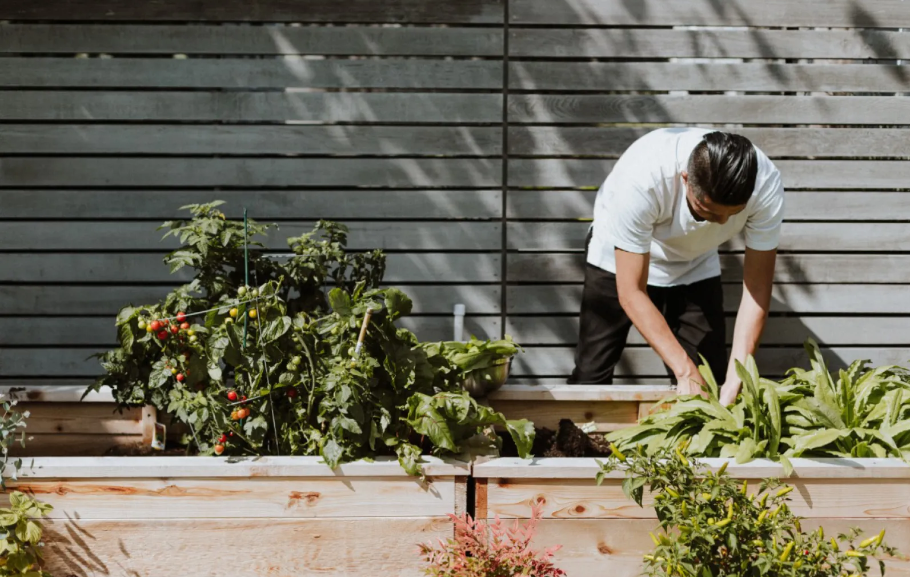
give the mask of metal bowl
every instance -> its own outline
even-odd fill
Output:
[[[508,379],[511,361],[511,357],[506,359],[502,359],[492,366],[471,371],[464,380],[464,387],[472,397],[479,398],[485,397],[490,393],[499,389]]]

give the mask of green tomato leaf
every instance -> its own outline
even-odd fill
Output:
[[[329,292],[328,301],[333,311],[343,317],[349,317],[352,313],[352,303],[350,295],[342,289],[336,288]]]
[[[507,430],[516,446],[520,457],[524,459],[530,458],[535,436],[535,431],[534,424],[526,419],[520,420],[506,420],[505,423]]]
[[[398,289],[394,288],[385,289],[385,306],[390,320],[394,321],[399,318],[409,315],[411,313],[413,304],[411,300],[405,293]]]

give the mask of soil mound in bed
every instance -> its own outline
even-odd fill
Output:
[[[561,419],[556,432],[546,428],[535,428],[536,434],[532,450],[532,454],[536,457],[605,457],[611,454],[610,445],[601,434],[588,435],[569,419]],[[509,436],[503,436],[502,457],[514,457],[519,455]]]

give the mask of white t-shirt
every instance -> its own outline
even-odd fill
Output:
[[[587,260],[591,265],[616,273],[614,247],[635,253],[651,253],[648,284],[658,286],[687,285],[721,274],[717,248],[744,229],[746,247],[757,250],[777,249],[784,208],[784,191],[779,171],[769,159],[756,147],[758,165],[755,189],[745,209],[722,225],[694,219],[686,200],[686,188],[681,175],[687,168],[690,155],[703,136],[712,131],[698,128],[667,128],[650,132],[633,143],[617,162],[596,195],[592,237]]]

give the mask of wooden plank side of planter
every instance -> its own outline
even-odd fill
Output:
[[[591,479],[502,479],[489,479],[487,509],[488,515],[506,518],[523,518],[528,516],[531,503],[543,504],[543,515],[547,518],[564,519],[611,518],[656,518],[650,497],[646,497],[643,509],[623,495],[620,479],[608,479],[600,487]],[[789,505],[795,514],[808,518],[904,518],[910,525],[910,482],[906,479],[797,479],[786,480],[797,489],[791,495],[792,499]],[[749,489],[757,492],[759,483],[757,479]]]
[[[453,477],[429,478],[425,484],[419,478],[379,477],[230,478],[161,478],[37,479],[19,481],[14,487],[52,505],[54,509],[48,517],[56,519],[109,520],[194,518],[199,519],[233,517],[240,519],[267,518],[404,517],[444,517],[456,510],[456,486]]]
[[[159,519],[102,520],[58,519],[45,525],[45,569],[56,575],[71,575],[79,577],[153,575],[157,577],[184,577],[188,575],[215,577],[269,577],[277,575],[317,575],[331,577],[345,577],[353,575],[389,575],[412,577],[422,575],[423,564],[417,551],[417,544],[451,537],[453,524],[447,519],[410,518],[256,519],[236,518],[227,509],[222,519]]]
[[[647,533],[657,530],[657,520],[603,519],[565,520],[545,519],[539,523],[533,543],[535,547],[542,549],[556,545],[562,546],[554,557],[555,564],[573,577],[601,577],[607,570],[611,577],[637,577],[641,575],[643,564],[642,556],[653,550],[653,544]],[[803,524],[804,530],[811,531],[821,524],[827,534],[835,535],[847,531],[852,527],[859,527],[871,536],[885,528],[887,532],[886,541],[904,551],[910,549],[910,528],[905,520],[883,519],[851,519],[826,518],[806,520]],[[910,576],[910,563],[905,559],[886,559],[887,575]],[[877,563],[872,563],[873,569],[870,575],[879,575]]]

